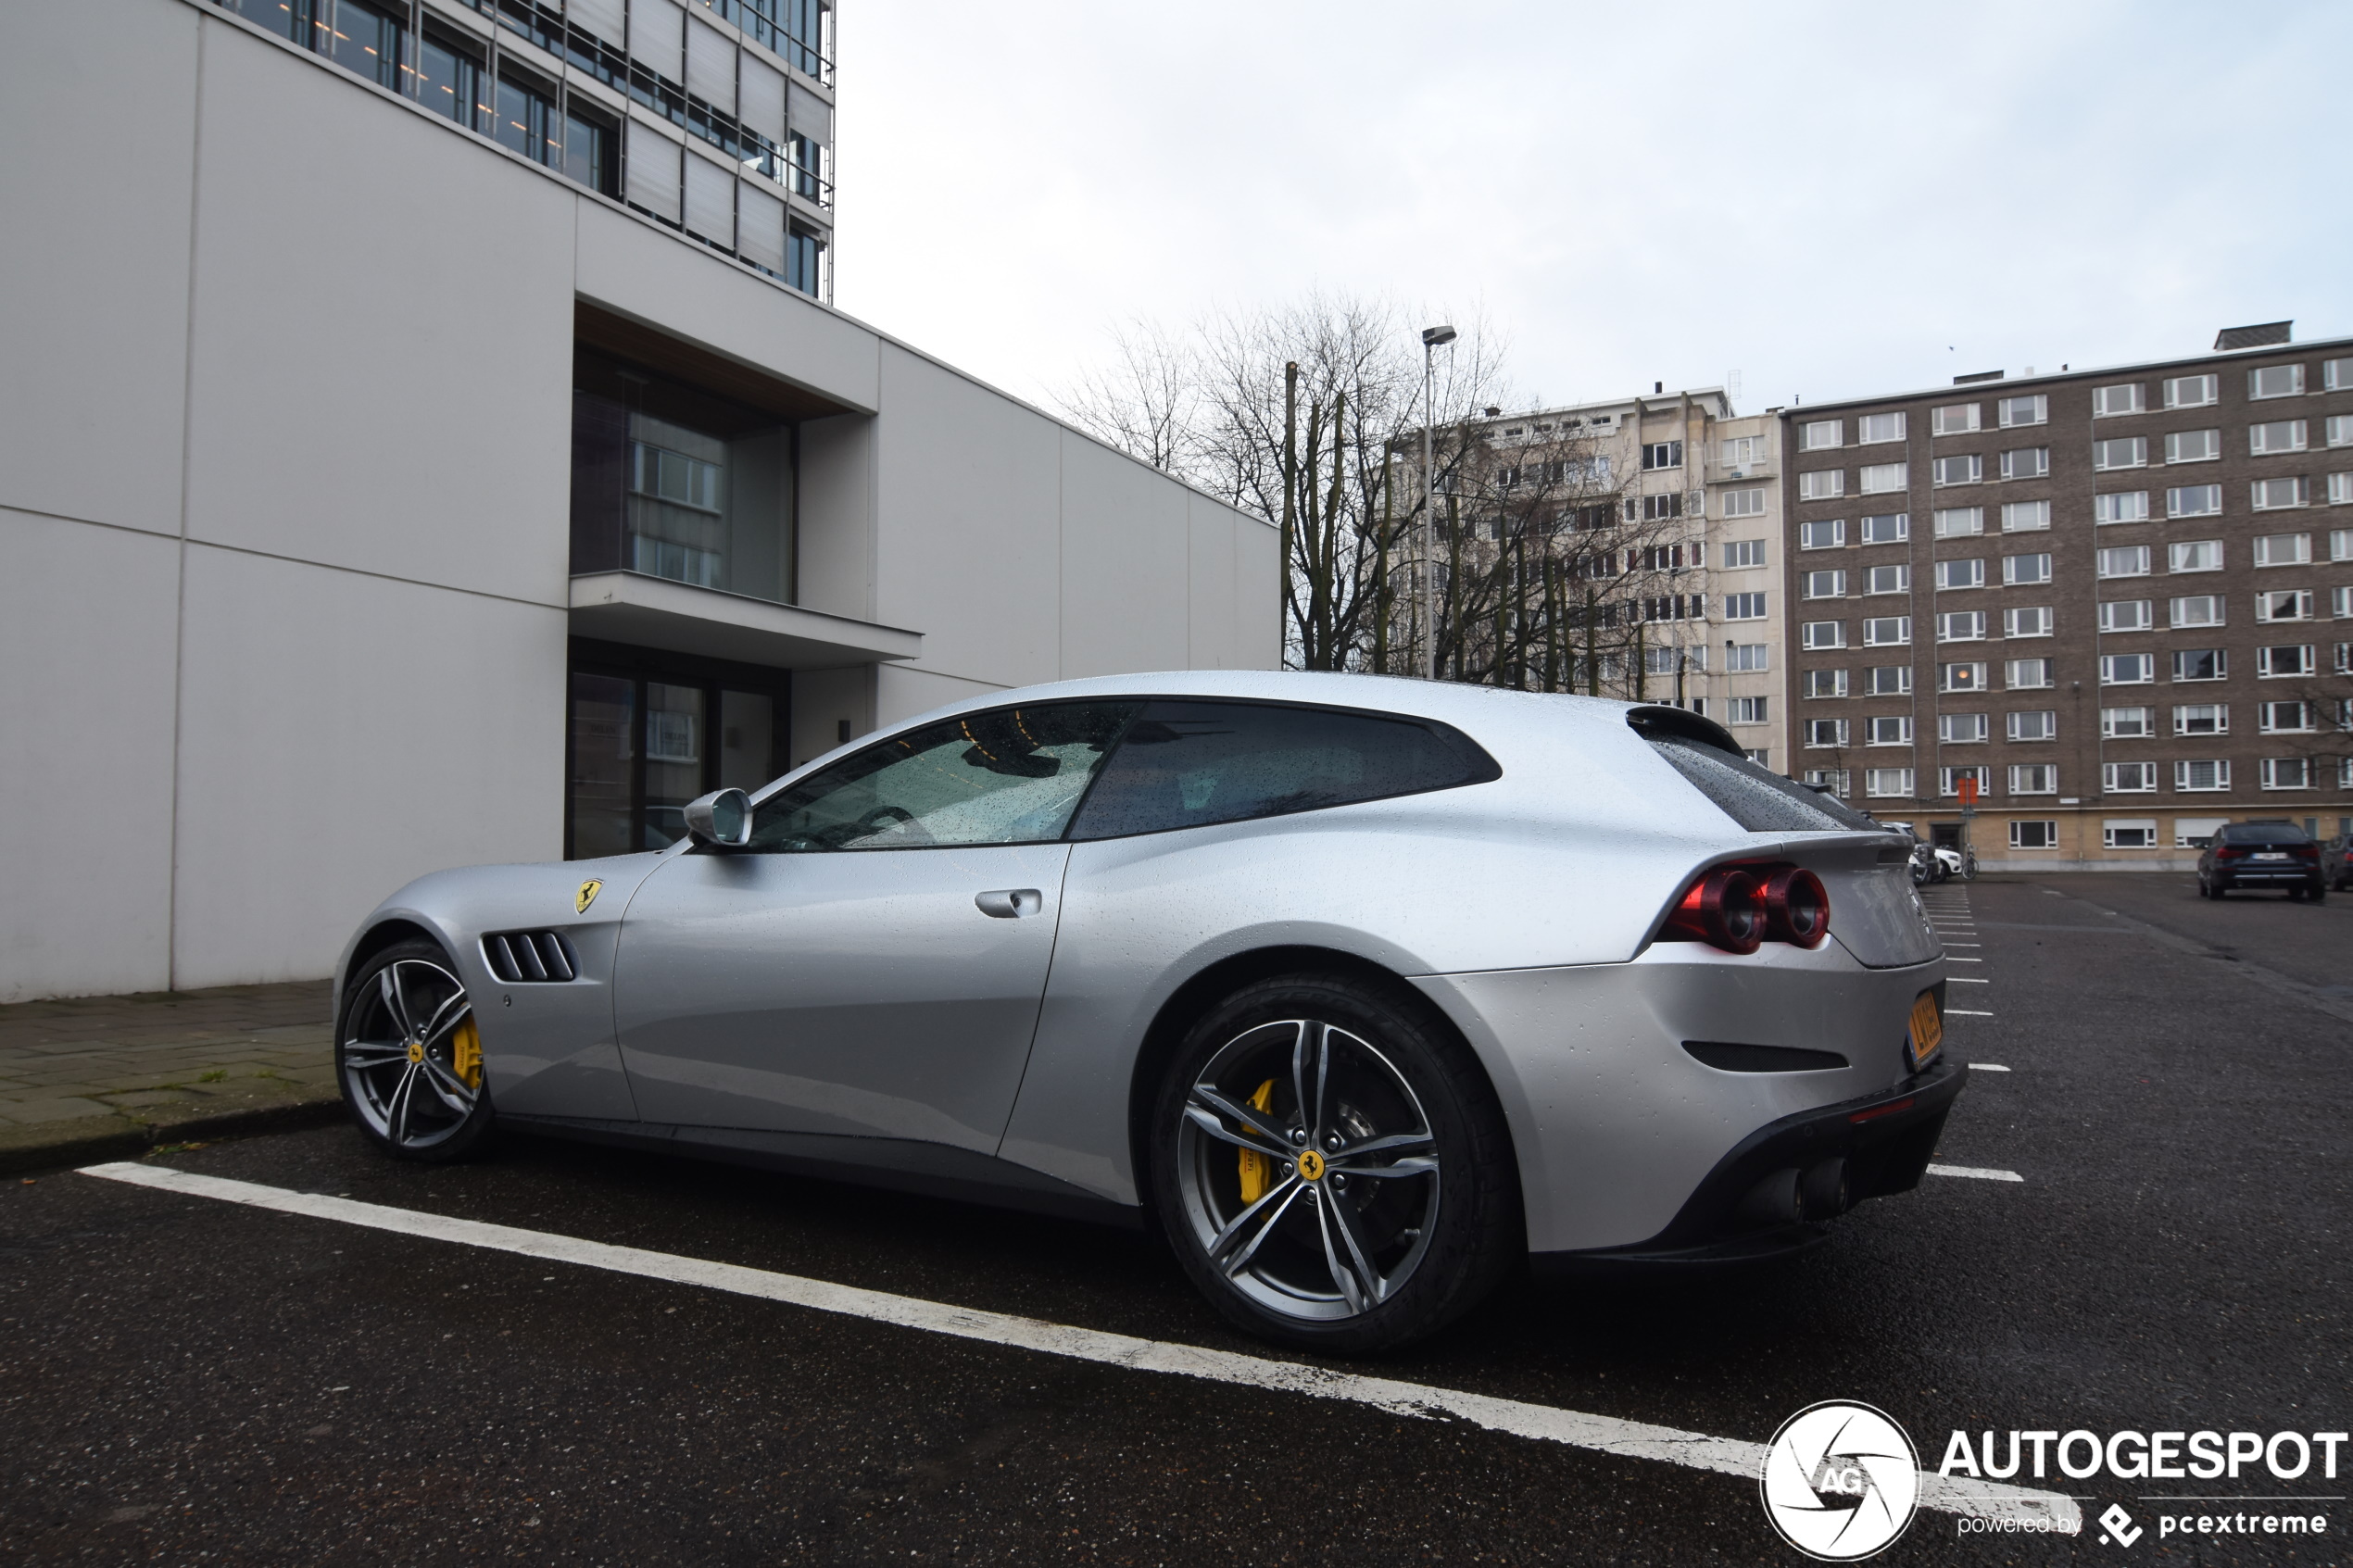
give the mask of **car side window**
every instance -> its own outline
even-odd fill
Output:
[[[1502,776],[1494,760],[1459,731],[1434,721],[1363,712],[1265,704],[1158,699],[1150,703],[1128,729],[1072,825],[1072,838],[1097,839],[1292,813],[1482,782]]]
[[[901,734],[847,759],[763,802],[756,809],[749,850],[781,853],[1042,842],[1063,837],[1072,811],[1139,705],[1115,702],[1049,704],[974,713]]]

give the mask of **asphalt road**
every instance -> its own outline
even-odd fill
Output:
[[[0,1559],[11,1562],[1793,1562],[1746,1480],[1351,1406],[977,1344],[736,1295],[56,1173],[0,1191]],[[1940,1163],[2017,1173],[2020,1182],[1941,1178],[1848,1215],[1831,1247],[1737,1281],[1580,1290],[1524,1283],[1438,1342],[1377,1363],[1379,1375],[1760,1442],[1800,1408],[1827,1398],[1869,1400],[1903,1423],[1932,1468],[1951,1430],[2346,1429],[2353,1413],[2346,1236],[2353,901],[2200,903],[2182,877],[2075,875],[1942,889],[1957,976],[1948,1048],[1981,1064],[1949,1123]],[[179,1169],[733,1263],[1180,1344],[1273,1354],[1227,1330],[1149,1238],[704,1164],[515,1138],[486,1161],[444,1170],[391,1164],[341,1128],[158,1154]],[[2094,1517],[2116,1500],[2153,1525],[2140,1494],[2215,1486],[2050,1478],[2084,1499],[2080,1537],[1963,1537],[1953,1516],[1923,1511],[1879,1562],[2340,1562],[2353,1508],[2325,1501],[2331,1536],[2101,1544]],[[2227,1491],[2303,1497],[2353,1491],[2315,1474],[2293,1483],[2259,1474]]]

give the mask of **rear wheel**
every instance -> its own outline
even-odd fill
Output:
[[[1155,1106],[1151,1153],[1154,1192],[1171,1240],[1190,1277],[1227,1317],[1253,1334],[1296,1346],[1340,1353],[1385,1350],[1433,1333],[1483,1299],[1524,1248],[1510,1142],[1490,1085],[1467,1053],[1423,1007],[1340,975],[1301,975],[1263,981],[1236,993],[1192,1029],[1174,1060]]]
[[[484,1079],[479,1037],[470,999],[447,954],[434,942],[413,941],[393,946],[362,966],[347,987],[336,1036],[338,1076],[344,1097],[360,1127],[381,1148],[402,1158],[436,1162],[460,1159],[479,1147],[491,1130],[492,1111]]]

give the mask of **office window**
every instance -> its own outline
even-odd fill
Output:
[[[2219,379],[2214,373],[2167,379],[2163,383],[2163,406],[2168,408],[2183,408],[2206,406],[2215,403],[2219,395]]]
[[[2209,628],[2223,625],[2226,621],[2225,600],[2221,595],[2175,596],[2170,603],[2170,624],[2176,629]]]
[[[2256,567],[2264,568],[2309,564],[2310,559],[2310,535],[2299,533],[2260,536],[2254,539],[2253,560]]]
[[[2178,760],[2174,764],[2174,789],[2178,792],[2221,792],[2230,789],[2230,763],[2226,759]]]
[[[2308,426],[2303,419],[2257,423],[2249,426],[2249,452],[2252,457],[2306,451]]]
[[[2153,602],[2146,599],[2122,601],[2102,601],[2098,607],[2098,630],[2104,633],[2112,633],[2147,631],[2154,628]]]
[[[1800,524],[1801,549],[1818,549],[1843,546],[1845,541],[1845,524],[1843,520],[1822,520]]]
[[[2144,383],[2125,383],[2094,389],[2094,411],[2095,418],[2140,413],[2145,410]]]
[[[2153,849],[2158,847],[2158,826],[2155,819],[2108,819],[2103,823],[2103,845],[2108,849]],[[2152,782],[2145,788],[2154,791],[2154,764],[2127,765],[2147,770]]]
[[[1984,560],[1981,558],[1943,559],[1935,563],[1935,585],[1941,592],[1982,588],[1985,583]]]
[[[1906,415],[1902,412],[1865,414],[1857,419],[1858,445],[1905,440],[1906,433]]]
[[[1912,669],[1907,665],[1869,667],[1865,672],[1865,696],[1909,696],[1912,689]]]
[[[2032,585],[2050,583],[2053,575],[2053,556],[2047,552],[2039,552],[2003,557],[2003,579],[2006,586]]]
[[[418,54],[418,101],[428,108],[466,128],[486,134],[493,114],[479,51],[434,26],[427,26]]]
[[[1726,669],[1727,672],[1752,672],[1764,671],[1768,669],[1768,644],[1728,644]]]
[[[2008,825],[2010,847],[2014,849],[2049,849],[2057,847],[2057,822],[2049,820],[2034,821],[2013,820]]]
[[[1736,696],[1730,699],[1730,722],[1736,724],[1763,724],[1768,722],[1768,698],[1765,696]]]
[[[1888,595],[1906,593],[1909,589],[1909,566],[1904,562],[1869,567],[1866,571],[1864,591],[1868,595]]]
[[[2148,445],[2146,437],[2132,436],[2098,440],[2094,442],[2094,466],[2096,470],[2111,470],[2143,467],[2146,465]]]
[[[1727,520],[1764,515],[1766,509],[1765,492],[1761,487],[1721,492],[1719,502],[1719,515]]]
[[[2220,540],[2177,542],[2169,546],[2169,569],[2174,573],[2218,571],[2224,567],[2223,543]]]
[[[1846,647],[1846,627],[1843,621],[1805,621],[1801,628],[1801,646],[1806,649],[1828,649]]]
[[[1848,671],[1841,670],[1816,670],[1805,671],[1804,695],[1808,698],[1843,698],[1848,695]]]
[[[735,198],[738,183],[732,171],[708,159],[690,153],[685,160],[684,215],[683,225],[687,232],[724,250],[735,249]]]
[[[1906,617],[1869,619],[1864,621],[1864,646],[1901,646],[1908,645],[1911,639],[1910,618]]]
[[[1806,451],[1829,449],[1842,446],[1842,421],[1834,420],[1803,422],[1800,427],[1800,449]]]
[[[1803,597],[1809,600],[1841,598],[1846,595],[1847,576],[1843,570],[1825,570],[1806,572],[1801,579]]]
[[[2047,397],[2044,395],[2030,395],[2000,398],[1996,403],[1998,422],[2002,429],[2047,423]]]
[[[2058,769],[2055,764],[2013,764],[2007,769],[2008,793],[2012,796],[2057,795]]]
[[[1981,427],[1981,406],[1974,403],[1940,407],[1931,411],[1931,432],[1938,436],[1977,432]]]
[[[631,205],[673,225],[680,223],[683,146],[637,119],[629,119],[624,126],[626,201]]]
[[[2057,739],[2057,714],[2055,710],[2021,710],[2007,714],[2007,736],[2010,742],[2048,742]]]
[[[357,0],[337,0],[332,27],[323,26],[322,51],[336,64],[394,93],[402,93],[410,65],[408,56],[407,6],[401,6],[399,17]],[[316,6],[315,10],[324,12],[325,6]]]
[[[2100,657],[2100,678],[2102,685],[2120,685],[2153,683],[2155,676],[2155,659],[2150,653],[2106,655]]]
[[[1901,543],[1908,541],[1908,513],[1868,515],[1860,520],[1860,542],[1865,545]]]
[[[1977,453],[1933,458],[1931,466],[1932,485],[1941,487],[1981,483],[1982,476],[1982,457]]]
[[[1683,443],[1678,440],[1661,443],[1646,444],[1642,447],[1642,468],[1646,470],[1653,470],[1681,468],[1683,463]]]
[[[2323,389],[2333,391],[2353,387],[2353,357],[2325,361],[2323,367]]]
[[[2151,550],[2145,545],[2102,548],[2096,552],[2096,573],[2102,579],[2146,576],[2151,571]]]
[[[2106,739],[2147,738],[2155,734],[2155,709],[2148,707],[2132,707],[2106,708],[2101,710],[2101,734]]]
[[[2221,487],[2219,483],[2171,488],[2167,491],[2167,511],[2170,519],[2221,515],[2222,508]]]
[[[2048,531],[2051,526],[2051,502],[2044,501],[2007,503],[2002,507],[2002,524],[2004,533]]]
[[[1957,797],[1960,793],[1961,783],[1966,779],[1975,782],[1981,798],[1992,792],[1992,768],[1982,766],[1950,767],[1940,769],[1940,794],[1946,798]]]
[[[2148,495],[2145,492],[2102,494],[2095,495],[2095,523],[2103,525],[2144,521],[2149,518]]]
[[[1843,719],[1809,720],[1806,724],[1806,745],[1812,748],[1833,748],[1845,746],[1848,743],[1849,729],[1848,721]]]
[[[1876,768],[1866,770],[1866,792],[1868,796],[1877,797],[1907,797],[1913,795],[1915,773],[1912,768]]]
[[[1908,465],[1905,463],[1865,465],[1860,470],[1860,493],[1867,495],[1904,492],[1908,486]]]
[[[1723,614],[1726,621],[1763,620],[1767,617],[1766,596],[1763,592],[1722,595]]]
[[[2314,728],[2311,705],[2300,700],[2281,700],[2257,703],[2259,734],[2309,733]]]
[[[620,131],[618,125],[585,107],[585,96],[578,94],[569,95],[564,122],[562,169],[567,177],[585,188],[616,199],[620,197]]]
[[[2219,736],[2229,733],[2228,708],[2226,704],[2187,704],[2175,706],[2172,710],[2173,734],[2183,736]]]
[[[1840,470],[1805,471],[1799,475],[1799,493],[1801,500],[1819,500],[1838,497],[1844,494],[1844,471]]]
[[[2300,364],[2252,368],[2248,372],[2248,398],[2258,400],[2302,395],[2304,389],[2304,367]]]
[[[1912,740],[1912,719],[1906,715],[1882,715],[1865,719],[1865,744],[1871,746],[1909,746]]]
[[[2315,596],[2310,590],[2265,590],[2258,593],[2256,618],[2259,623],[2310,621],[2313,617]]]
[[[1946,713],[1939,717],[1939,739],[1944,744],[1964,744],[1982,743],[1988,740],[1990,732],[1988,715],[1982,713]]]
[[[2325,444],[2331,448],[2353,445],[2353,415],[2330,416],[2325,421],[2324,430]]]
[[[2202,649],[2176,649],[2171,655],[2171,679],[2175,682],[2218,681],[2227,678],[2227,650],[2211,648]]]
[[[2055,661],[2047,658],[2006,660],[2006,688],[2012,690],[2050,689],[2055,684]]]
[[[2300,757],[2262,759],[2259,765],[2259,776],[2262,788],[2268,790],[2298,790],[2311,787],[2313,783],[2313,770],[2310,759]]]
[[[554,89],[523,73],[502,67],[497,82],[492,136],[498,144],[536,162],[554,167],[561,158],[560,126],[556,115]]]
[[[1939,613],[1935,618],[1937,641],[1941,643],[1983,640],[1987,630],[1987,615],[1983,610]]]
[[[1723,567],[1728,570],[1758,567],[1766,565],[1765,542],[1761,539],[1725,543],[1722,551]]]
[[[2219,460],[2221,456],[2221,432],[2216,429],[2169,433],[2165,437],[2165,461],[2170,464],[2176,464]]]
[[[2103,765],[2103,793],[2155,793],[2158,787],[2158,765],[2152,761],[2107,763]]]
[[[1988,682],[1988,664],[1982,661],[1946,662],[1940,667],[1940,689],[1946,693],[1980,692],[1986,689]]]
[[[2318,667],[2313,645],[2287,645],[2259,647],[2257,653],[2259,678],[2273,679],[2287,678],[2308,678],[2317,673]]]
[[[1938,538],[1976,536],[1984,533],[1982,508],[1969,508],[1938,509],[1934,513],[1934,534]]]
[[[1845,798],[1850,793],[1849,770],[1806,770],[1802,778],[1806,784],[1824,790],[1839,798]]]
[[[824,269],[827,245],[817,234],[795,222],[787,232],[785,281],[788,286],[813,297],[824,295]]]

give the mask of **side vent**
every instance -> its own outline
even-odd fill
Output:
[[[511,984],[572,981],[577,977],[578,967],[574,954],[564,937],[555,931],[544,930],[486,935],[482,944],[489,969],[499,980]]]

